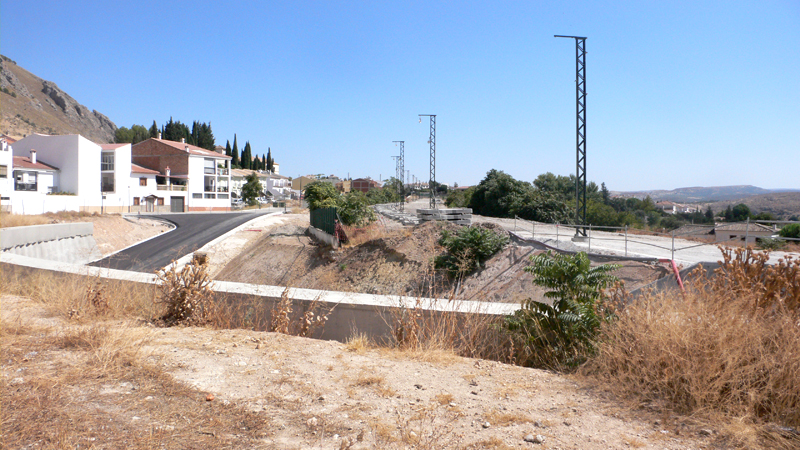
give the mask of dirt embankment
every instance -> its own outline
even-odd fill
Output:
[[[263,235],[250,241],[243,250],[215,275],[215,279],[269,285],[286,285],[305,288],[392,295],[448,297],[457,289],[456,297],[460,299],[502,302],[520,302],[528,298],[541,299],[545,290],[532,285],[533,276],[524,270],[531,256],[542,251],[532,247],[511,244],[488,261],[483,268],[464,278],[459,286],[442,271],[433,269],[433,258],[445,250],[437,243],[443,227],[454,227],[446,224],[431,222],[414,227],[396,228],[377,227],[368,239],[357,239],[356,243],[334,250],[317,244],[304,233],[308,223],[306,216],[295,216],[289,221],[259,230]],[[615,263],[623,266],[616,273],[631,290],[669,274],[665,267],[638,262],[602,260],[593,264]]]

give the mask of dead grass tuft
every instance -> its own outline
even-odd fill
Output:
[[[486,414],[485,419],[495,426],[503,427],[518,424],[533,423],[533,419],[522,413],[512,413],[501,411],[495,409]]]
[[[179,271],[175,262],[168,267],[157,272],[159,296],[158,302],[166,307],[166,311],[161,318],[168,326],[179,323],[190,324],[199,324],[206,323],[214,314],[216,307],[212,287],[213,283],[208,273],[206,257],[195,254],[191,262],[187,264]]]
[[[652,294],[641,297],[618,314],[617,320],[604,325],[596,358],[584,368],[585,373],[594,375],[621,396],[634,396],[637,402],[663,403],[669,409],[715,423],[740,423],[743,427],[757,430],[757,439],[745,438],[749,433],[743,432],[721,437],[732,445],[753,448],[795,448],[800,442],[796,434],[786,437],[776,430],[775,424],[800,429],[800,318],[800,261],[787,259],[774,266],[765,265],[766,257],[747,249],[726,249],[721,267],[711,277],[700,269],[696,272],[684,298],[677,294]]]
[[[354,335],[346,340],[345,347],[348,351],[353,352],[360,354],[364,354],[371,344],[369,338],[364,333],[360,333]]]

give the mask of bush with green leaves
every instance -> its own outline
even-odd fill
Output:
[[[318,181],[314,181],[305,187],[305,199],[308,203],[310,210],[314,210],[319,208],[332,207],[338,206],[339,194],[332,183]]]
[[[758,241],[758,246],[763,249],[768,250],[778,250],[782,248],[786,245],[786,241],[783,241],[779,239],[773,238],[759,238]]]
[[[800,238],[800,224],[795,223],[791,224],[785,226],[780,230],[779,235],[785,238]]]
[[[489,224],[480,224],[460,228],[454,232],[443,230],[439,242],[448,252],[436,258],[435,263],[436,268],[445,268],[452,276],[461,276],[477,269],[486,261],[502,249],[509,241],[508,234],[501,230],[497,230]]]
[[[337,212],[342,221],[342,223],[346,225],[359,227],[368,225],[376,220],[376,215],[374,211],[370,206],[369,200],[363,192],[357,191],[352,191],[338,198]]]
[[[552,304],[529,299],[523,303],[523,307],[505,319],[503,326],[514,344],[516,360],[520,364],[555,369],[574,369],[595,352],[595,344],[601,321],[608,317],[604,293],[604,289],[619,281],[610,273],[621,267],[617,265],[602,265],[593,267],[585,252],[571,255],[548,252],[530,257],[532,264],[524,269],[534,275],[533,284],[549,289],[544,295]]]

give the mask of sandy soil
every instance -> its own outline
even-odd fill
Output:
[[[652,416],[644,410],[631,410],[600,396],[586,380],[487,361],[462,358],[439,352],[414,353],[370,348],[262,332],[180,327],[165,329],[116,321],[102,326],[140,338],[144,343],[137,353],[140,362],[191,388],[177,397],[142,379],[105,375],[99,382],[92,377],[79,378],[81,384],[61,387],[69,399],[69,410],[83,411],[84,421],[100,420],[123,436],[148,430],[155,443],[182,434],[214,446],[213,441],[227,448],[332,449],[411,448],[532,449],[694,449],[711,447],[711,437],[703,437],[676,417]],[[65,334],[78,325],[47,313],[46,309],[23,298],[3,296],[3,327],[25,315],[25,328],[3,338],[2,387],[18,393],[38,387],[37,370],[80,364],[82,350],[77,347],[46,348],[40,346],[47,333]],[[118,435],[76,424],[74,429],[64,434],[93,447],[110,449]],[[260,425],[257,435],[225,418],[235,412],[234,408],[243,408],[255,414],[247,422]],[[218,420],[196,418],[203,410],[218,415]],[[38,346],[34,352],[25,346],[26,332]],[[525,442],[539,435],[543,443]],[[32,444],[23,435],[20,444]]]
[[[160,221],[132,216],[127,219],[119,215],[87,216],[80,221],[94,222],[94,236],[98,247],[104,256],[165,232],[174,228]]]

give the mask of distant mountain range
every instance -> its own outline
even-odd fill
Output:
[[[689,187],[670,190],[616,191],[610,191],[612,196],[633,197],[642,199],[649,196],[655,201],[669,201],[681,203],[694,203],[739,200],[758,195],[782,193],[800,192],[800,189],[779,189],[771,190],[749,185],[739,185],[735,186],[697,187]]]
[[[34,133],[55,135],[60,134],[79,134],[96,143],[113,143],[117,126],[106,116],[79,103],[54,83],[40,78],[20,67],[12,60],[0,54],[0,132],[15,137],[22,137]]]

